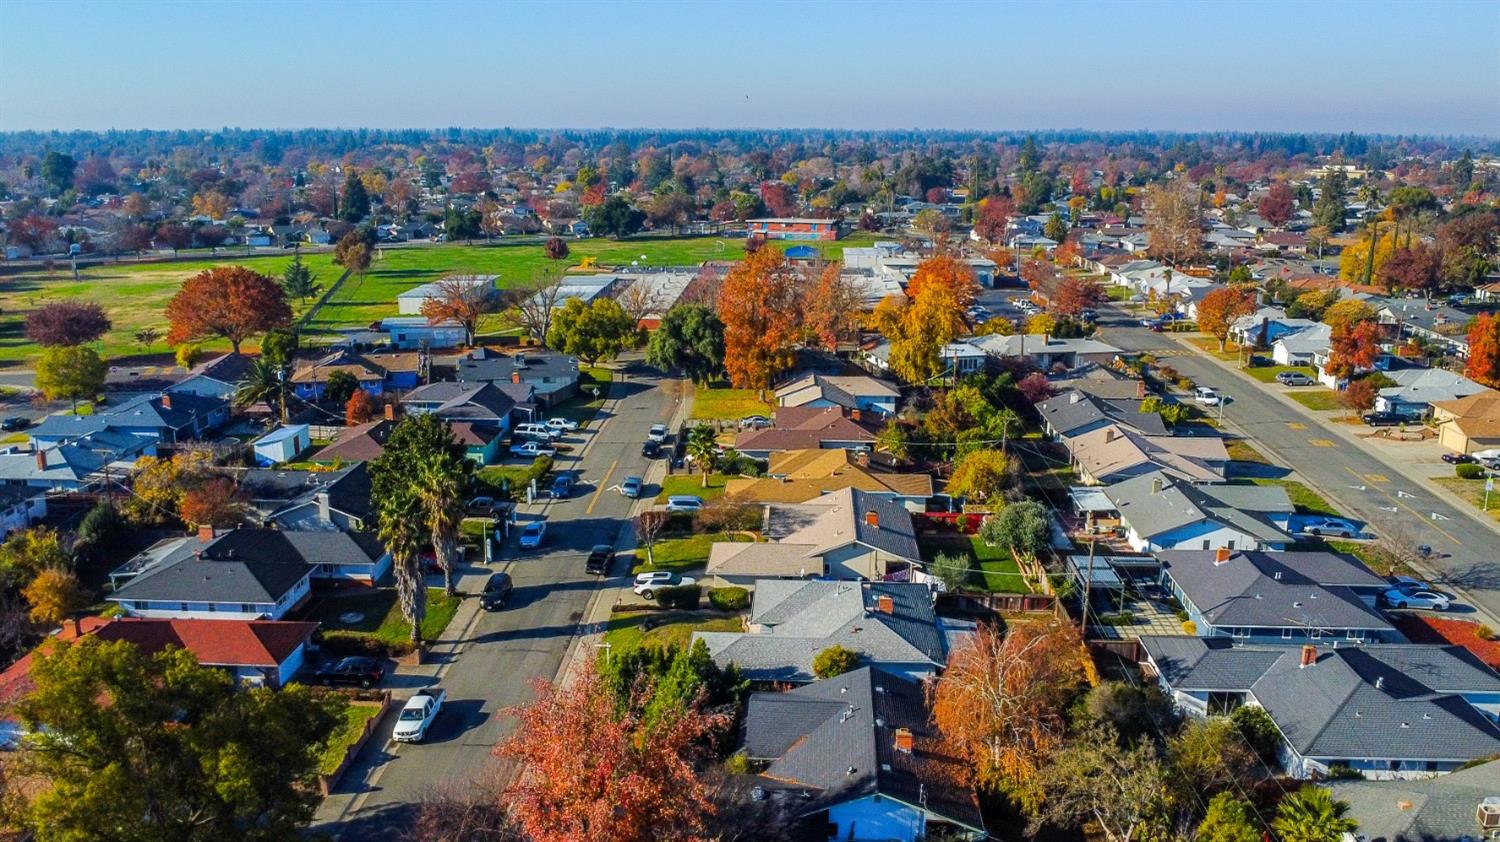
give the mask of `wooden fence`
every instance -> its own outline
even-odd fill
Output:
[[[319,775],[318,782],[321,793],[325,796],[329,795],[355,760],[359,753],[391,708],[395,707],[398,703],[389,691],[383,691],[383,696],[379,703],[379,709],[375,715],[364,722],[363,732],[357,740],[346,748],[344,758],[332,773]],[[354,701],[350,704],[370,704],[365,702]]]
[[[996,593],[979,594],[970,593],[946,593],[938,595],[938,606],[957,612],[975,614],[997,614],[1003,612],[1044,613],[1054,613],[1057,609],[1057,601],[1055,597],[1045,594]]]

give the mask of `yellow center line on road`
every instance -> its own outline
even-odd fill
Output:
[[[1378,488],[1371,488],[1375,491],[1414,516],[1425,525],[1435,530],[1446,537],[1456,545],[1462,546],[1460,539],[1445,530],[1429,517],[1422,514],[1398,498]],[[1363,479],[1367,475],[1362,475],[1350,468],[1346,467],[1347,471],[1357,478]]]
[[[592,514],[597,503],[601,495],[606,488],[608,480],[612,473],[618,465],[618,460],[615,460],[598,482],[595,492],[586,510],[586,514]]]

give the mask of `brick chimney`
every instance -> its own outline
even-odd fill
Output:
[[[1302,646],[1300,659],[1299,668],[1304,668],[1315,664],[1317,659],[1317,651],[1315,646],[1309,644]]]
[[[862,418],[862,411],[856,407],[855,409],[851,410],[849,416],[852,421],[857,422],[861,422]]]
[[[879,527],[879,520],[878,511],[870,510],[865,513],[865,521],[866,525],[877,530]]]
[[[894,733],[894,747],[896,751],[908,754],[913,753],[914,743],[914,736],[912,730],[905,728],[897,728]]]
[[[1147,396],[1147,387],[1144,379],[1136,381],[1136,399],[1145,399]]]
[[[206,543],[211,541],[216,537],[215,528],[210,524],[200,524],[198,527],[198,538],[201,543]]]
[[[391,421],[395,421],[396,409],[395,403],[384,403],[383,412],[385,420]]]
[[[1151,494],[1158,494],[1162,492],[1163,488],[1163,482],[1161,477],[1159,476],[1153,478],[1151,484]]]
[[[36,464],[37,470],[42,471],[46,469],[47,465],[46,451],[39,448],[35,452]]]
[[[865,450],[858,450],[855,455],[855,462],[859,467],[868,468],[870,464],[870,453]]]
[[[889,595],[879,595],[877,598],[877,610],[888,615],[894,614],[894,599]]]
[[[163,409],[172,409],[172,397],[170,392],[163,392],[160,397],[160,404]]]
[[[1223,565],[1229,561],[1232,555],[1232,550],[1226,547],[1221,547],[1216,550],[1214,562],[1215,566]]]
[[[513,384],[517,384],[521,383],[521,373],[518,371],[513,371],[511,377],[511,381]]]

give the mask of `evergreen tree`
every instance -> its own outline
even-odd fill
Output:
[[[358,223],[370,214],[370,196],[354,167],[347,170],[343,194],[343,204],[341,218],[350,223]]]

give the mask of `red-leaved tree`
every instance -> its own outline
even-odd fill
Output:
[[[380,412],[380,408],[373,396],[363,388],[354,390],[345,405],[346,423],[352,426],[364,423],[374,418]]]
[[[1050,302],[1052,311],[1065,316],[1078,316],[1083,310],[1096,308],[1105,296],[1102,287],[1095,281],[1070,276],[1062,280],[1058,285]]]
[[[1361,371],[1370,369],[1379,357],[1381,333],[1379,325],[1373,321],[1361,321],[1344,330],[1336,330],[1331,334],[1328,361],[1325,369],[1338,379],[1347,379]]]
[[[795,197],[789,187],[784,183],[772,181],[766,181],[761,184],[761,197],[771,214],[778,217],[791,217],[796,213],[797,207]]]
[[[1042,372],[1032,372],[1024,377],[1017,383],[1017,387],[1027,402],[1033,405],[1049,398],[1053,395],[1053,390],[1050,382]]]
[[[1377,273],[1378,278],[1388,289],[1420,292],[1429,299],[1432,291],[1439,283],[1442,260],[1442,255],[1435,249],[1420,242],[1414,245],[1395,249],[1382,265]]]
[[[45,304],[27,315],[25,326],[26,337],[40,346],[68,346],[84,344],[99,339],[112,327],[111,321],[101,306],[94,302],[59,300]]]
[[[292,313],[281,287],[275,280],[242,266],[224,266],[207,269],[189,278],[165,308],[170,327],[167,338],[168,343],[175,345],[209,337],[221,337],[229,340],[235,353],[239,353],[241,342],[252,335],[288,325],[291,321]]]
[[[1366,412],[1374,407],[1379,391],[1374,381],[1369,376],[1351,380],[1338,396],[1339,402],[1346,408],[1354,412]]]
[[[1272,184],[1267,194],[1260,199],[1257,206],[1257,210],[1262,219],[1279,228],[1285,225],[1290,219],[1294,211],[1294,194],[1290,186],[1284,182],[1278,181]]]

